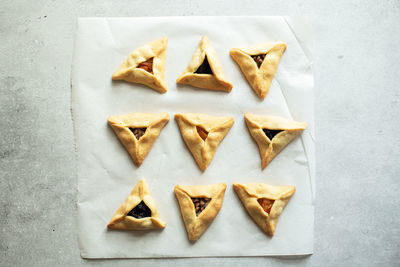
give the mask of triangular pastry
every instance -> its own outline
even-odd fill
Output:
[[[286,44],[282,42],[273,42],[271,43],[267,43],[246,47],[241,49],[235,48],[231,49],[230,54],[239,66],[252,88],[260,98],[265,98],[269,90],[273,78],[278,67],[278,65],[282,55],[286,49]]]
[[[200,169],[205,170],[213,158],[219,144],[224,138],[234,123],[233,117],[216,117],[204,114],[190,113],[184,114],[176,114],[175,119],[179,125],[182,137],[193,156]]]
[[[307,127],[307,123],[290,120],[281,117],[273,116],[256,115],[249,112],[245,114],[245,120],[251,135],[258,145],[261,159],[262,170],[273,160],[276,155],[292,141]]]
[[[176,185],[174,191],[179,203],[181,213],[187,232],[189,240],[193,242],[199,239],[200,237],[213,221],[219,212],[223,203],[224,194],[226,189],[226,183],[219,183],[221,184],[210,185],[184,186]]]
[[[140,166],[147,155],[158,136],[165,125],[169,121],[169,117],[168,113],[160,113],[156,114],[150,113],[133,113],[129,114],[110,116],[108,122],[121,142],[128,152],[136,165]]]
[[[166,53],[168,38],[162,38],[140,47],[131,53],[128,57],[112,75],[112,80],[122,80],[133,83],[138,83],[143,84],[161,93],[165,93],[167,91],[165,79],[165,71]]]
[[[233,85],[226,80],[224,73],[217,57],[216,53],[209,40],[207,36],[203,36],[199,45],[194,54],[190,63],[183,73],[177,79],[177,84],[188,84],[192,86],[206,89],[215,90],[220,90],[230,92],[233,86]]]
[[[159,217],[155,204],[151,196],[146,182],[142,178],[136,185],[128,197],[125,201],[120,207],[114,215],[108,225],[108,229],[127,230],[138,230],[161,229],[165,228],[166,223],[162,221]]]
[[[233,186],[242,203],[252,218],[262,230],[270,236],[274,236],[275,229],[280,215],[297,188],[293,186],[275,186],[259,183],[251,183],[241,184],[235,183]]]

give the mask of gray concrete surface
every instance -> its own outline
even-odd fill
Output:
[[[209,0],[197,1],[178,0],[148,1],[60,1],[50,0],[28,1],[10,1],[0,0],[0,228],[0,266],[142,266],[152,264],[186,266],[220,265],[281,266],[285,265],[310,266],[399,266],[400,260],[400,175],[400,87],[400,48],[400,1],[342,0],[222,1]],[[317,189],[315,235],[315,251],[314,256],[294,259],[280,258],[224,258],[125,260],[82,260],[79,255],[76,230],[76,185],[73,138],[70,110],[70,69],[76,18],[82,16],[154,16],[177,15],[222,15],[309,15],[314,26],[315,46],[317,147]]]

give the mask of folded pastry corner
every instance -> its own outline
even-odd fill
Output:
[[[152,113],[135,113],[111,116],[108,119],[108,123],[112,128],[119,139],[131,157],[134,163],[138,166],[140,166],[149,152],[164,126],[168,123],[169,119],[168,112],[154,114]]]
[[[123,230],[141,230],[158,229],[162,229],[166,227],[166,223],[162,221],[159,217],[156,207],[155,203],[152,198],[146,182],[143,178],[136,185],[130,194],[125,201],[116,212],[109,223],[107,227],[110,229]]]
[[[112,75],[112,80],[122,80],[133,83],[138,83],[143,84],[161,93],[167,92],[165,77],[165,71],[166,53],[168,38],[162,38],[149,43],[133,51],[128,57]]]
[[[286,49],[286,44],[282,42],[270,42],[247,47],[239,49],[235,48],[231,49],[230,54],[231,56],[241,69],[247,80],[259,98],[265,98],[268,92],[274,76],[278,67],[281,58]]]
[[[275,157],[279,153],[303,131],[307,127],[307,123],[303,122],[299,122],[280,117],[274,116],[257,115],[247,112],[245,115],[245,119],[249,132],[257,144],[259,149],[261,160],[261,166],[263,170]]]
[[[222,206],[226,187],[226,183],[218,183],[220,184],[208,185],[198,185],[186,186],[176,185],[174,191],[179,204],[182,217],[187,231],[188,239],[192,242],[197,241],[210,225],[218,214]]]
[[[193,56],[190,63],[185,70],[177,79],[177,84],[187,84],[196,87],[213,90],[221,90],[229,93],[232,89],[233,85],[226,80],[225,76],[215,51],[210,42],[207,36],[203,36],[200,43]]]
[[[233,186],[235,191],[249,214],[256,223],[264,232],[270,236],[273,236],[275,231],[278,220],[280,215],[294,193],[296,189],[294,186],[276,186],[259,183],[248,183],[244,184],[234,183]]]
[[[182,137],[193,156],[200,169],[204,171],[208,166],[212,160],[220,142],[222,141],[231,128],[234,123],[233,117],[216,117],[204,114],[194,113],[187,113],[183,114],[176,114],[175,119],[179,126]]]

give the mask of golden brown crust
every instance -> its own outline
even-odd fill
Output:
[[[130,155],[135,164],[139,166],[141,165],[163,128],[169,120],[169,116],[168,113],[160,113],[156,114],[148,113],[133,113],[129,114],[111,116],[108,118],[108,122],[123,145]],[[129,128],[146,128],[145,134],[138,140]]]
[[[265,43],[240,49],[236,48],[231,49],[230,54],[239,66],[252,88],[260,98],[265,98],[268,92],[274,76],[278,67],[282,55],[286,49],[286,44],[282,42],[274,42],[272,43]],[[259,69],[257,64],[251,56],[260,55],[266,55]]]
[[[114,215],[108,225],[108,229],[127,230],[141,230],[158,229],[162,229],[166,227],[166,223],[162,221],[159,217],[155,204],[151,196],[147,185],[144,179],[141,179],[137,184],[123,204],[120,207]],[[142,200],[151,211],[151,217],[149,217],[138,219],[131,216],[127,216],[129,212],[141,202]]]
[[[226,183],[219,183],[221,184],[210,185],[186,186],[176,185],[174,191],[179,203],[182,216],[187,232],[189,241],[193,242],[199,239],[213,221],[221,209],[226,188]],[[209,198],[211,200],[204,210],[197,216],[192,198]]]
[[[204,114],[192,113],[188,113],[184,114],[176,114],[175,119],[179,125],[182,137],[193,156],[200,169],[205,170],[213,158],[218,146],[229,131],[234,122],[233,117],[216,117]],[[209,133],[207,137],[204,141],[199,134],[196,127],[200,127]]]
[[[140,47],[131,53],[128,57],[112,75],[112,80],[122,80],[133,83],[138,83],[143,84],[161,93],[167,92],[165,77],[165,73],[166,51],[168,39],[166,38],[162,38]],[[141,63],[145,62],[153,57],[152,66],[152,73],[142,68],[138,67]]]
[[[235,183],[233,186],[235,191],[249,214],[261,229],[270,236],[273,236],[275,231],[278,220],[280,215],[294,193],[296,189],[294,186],[275,186],[259,183],[251,183],[241,184]],[[258,199],[262,199],[264,198],[274,201],[269,213],[265,211],[258,201]]]
[[[211,44],[207,36],[203,36],[199,45],[193,56],[191,61],[188,66],[185,70],[177,79],[177,84],[188,84],[196,87],[213,90],[220,90],[230,92],[233,86],[233,85],[226,80],[225,76],[215,51],[211,45]],[[206,57],[208,61],[211,68],[213,74],[199,74],[195,73]]]
[[[258,145],[261,159],[261,165],[263,170],[274,158],[281,151],[303,131],[307,127],[307,123],[294,121],[283,118],[282,117],[272,116],[257,115],[247,112],[245,115],[245,120],[249,131],[251,135],[257,144]],[[271,141],[266,135],[263,131],[263,129],[278,130],[282,130]]]

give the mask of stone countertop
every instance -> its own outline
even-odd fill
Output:
[[[39,0],[35,1],[2,1],[0,11],[0,177],[0,266],[78,266],[91,265],[114,266],[144,266],[150,264],[185,266],[223,265],[280,266],[286,265],[315,266],[392,266],[400,263],[400,177],[400,102],[400,74],[398,68],[400,60],[400,4],[398,0],[376,1],[371,0],[303,1],[238,1],[225,1],[205,0],[198,2],[181,0],[147,1],[69,1]],[[315,243],[314,256],[291,258],[276,257],[114,260],[85,260],[80,258],[76,230],[76,184],[72,123],[70,111],[70,74],[76,18],[91,16],[121,16],[222,15],[308,15],[313,23],[315,44],[314,61],[316,97],[317,191],[315,215]]]

